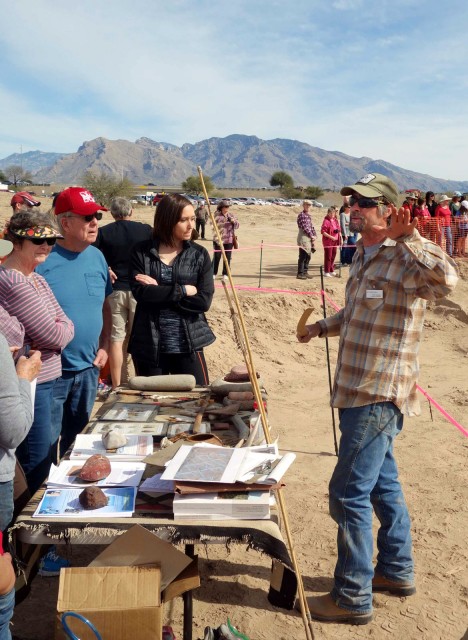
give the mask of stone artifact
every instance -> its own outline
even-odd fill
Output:
[[[95,454],[86,460],[79,474],[80,479],[89,482],[95,482],[107,477],[111,471],[111,467],[109,459],[105,456],[99,454]]]
[[[108,499],[101,489],[96,486],[90,486],[92,487],[87,487],[80,493],[79,497],[79,501],[82,506],[87,510],[92,510],[104,507],[108,505]]]

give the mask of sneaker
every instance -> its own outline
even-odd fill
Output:
[[[222,278],[223,281],[227,281],[228,280],[228,276],[227,275],[223,275]]]
[[[39,564],[38,574],[42,576],[59,576],[61,568],[66,568],[70,567],[70,562],[57,554],[54,547],[52,547],[47,554],[42,557]]]
[[[326,273],[325,272],[324,277],[332,277],[332,274],[330,273]]]
[[[299,274],[295,277],[298,279],[302,279],[303,280],[307,279],[307,276],[304,274]]]

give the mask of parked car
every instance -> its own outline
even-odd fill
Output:
[[[321,203],[315,200],[312,200],[312,206],[320,208],[323,208],[324,205]]]

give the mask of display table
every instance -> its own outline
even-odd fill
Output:
[[[292,610],[294,605],[297,585],[297,581],[286,545],[283,539],[275,512],[269,520],[175,520],[171,515],[165,516],[135,512],[131,518],[92,518],[89,513],[83,513],[83,517],[75,518],[56,517],[52,518],[32,518],[34,513],[42,497],[44,489],[38,491],[21,512],[10,532],[11,539],[17,555],[21,559],[23,545],[63,544],[78,545],[107,545],[134,525],[139,524],[166,541],[175,545],[185,545],[187,554],[193,556],[195,545],[223,544],[227,547],[233,544],[240,544],[266,555],[272,560],[272,571],[268,596],[269,602],[275,606]],[[183,640],[192,640],[192,593],[184,593],[184,629]],[[107,402],[101,408],[96,419],[106,410]]]

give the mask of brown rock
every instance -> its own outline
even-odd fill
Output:
[[[79,475],[80,479],[89,482],[95,482],[107,477],[111,471],[111,467],[109,459],[105,456],[98,454],[96,454],[87,459],[82,468]]]
[[[87,487],[80,493],[79,497],[79,501],[82,506],[87,510],[91,510],[100,508],[105,507],[108,503],[108,499],[101,489],[96,486],[90,486],[92,487]]]

